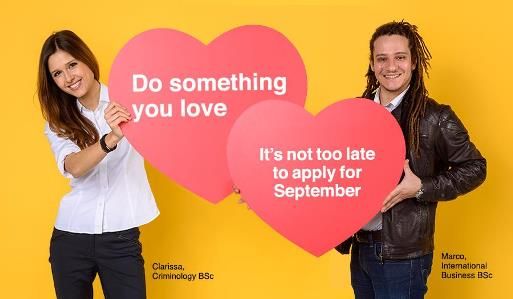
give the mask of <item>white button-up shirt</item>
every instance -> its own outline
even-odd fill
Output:
[[[57,136],[46,123],[45,132],[56,160],[59,171],[66,177],[71,179],[71,191],[62,198],[55,226],[57,229],[77,233],[99,234],[105,232],[119,231],[139,226],[148,223],[158,216],[159,212],[146,175],[143,158],[129,143],[124,137],[118,144],[116,150],[111,152],[97,165],[87,173],[79,177],[75,178],[64,169],[64,160],[67,155],[81,150],[72,140]],[[77,105],[81,113],[92,122],[98,131],[100,137],[112,131],[104,118],[104,111],[109,102],[108,90],[106,86],[101,83],[99,104],[95,111],[84,108],[77,99]]]
[[[382,228],[382,213],[378,212],[366,225],[362,227],[362,230],[373,231],[381,230]],[[409,87],[409,85],[404,91],[391,100],[391,102],[384,106],[389,112],[391,112],[396,108],[397,108],[402,101],[405,94],[408,91]],[[379,96],[379,87],[375,93],[374,100],[375,103],[381,104],[381,102]]]

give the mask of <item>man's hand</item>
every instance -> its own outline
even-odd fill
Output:
[[[239,204],[246,204],[247,209],[251,209],[244,199],[241,196],[238,201]],[[232,188],[232,189],[236,194],[240,195],[240,190],[237,186],[233,185]]]
[[[403,179],[399,185],[385,198],[381,212],[384,213],[398,203],[407,198],[415,197],[416,193],[420,190],[422,184],[420,178],[415,175],[412,171],[409,166],[409,160],[405,160],[404,169],[404,175]]]

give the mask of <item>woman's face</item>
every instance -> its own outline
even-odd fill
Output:
[[[94,74],[88,66],[82,62],[76,59],[67,52],[62,50],[58,50],[48,58],[48,69],[52,78],[58,87],[64,92],[78,98],[82,98],[91,90],[95,83]]]

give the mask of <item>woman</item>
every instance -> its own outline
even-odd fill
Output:
[[[62,198],[50,246],[50,260],[57,298],[92,298],[92,284],[97,272],[100,278],[105,298],[145,298],[145,285],[144,268],[138,227],[153,220],[159,213],[146,176],[143,159],[124,137],[119,125],[131,120],[130,113],[123,107],[109,100],[107,87],[99,82],[99,70],[97,61],[87,45],[73,32],[66,30],[51,34],[42,47],[39,63],[38,94],[43,115],[47,122],[45,131],[56,159],[58,168],[64,176],[71,179],[71,191]]]

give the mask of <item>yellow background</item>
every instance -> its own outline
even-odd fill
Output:
[[[0,9],[1,71],[1,174],[0,183],[1,215],[0,298],[54,298],[48,254],[49,241],[60,198],[69,189],[67,181],[59,175],[43,130],[43,123],[36,94],[36,76],[39,51],[44,39],[54,30],[71,29],[85,40],[99,59],[103,82],[107,82],[110,66],[116,54],[126,41],[139,32],[156,27],[170,27],[190,33],[206,43],[232,27],[248,24],[260,24],[272,27],[285,34],[295,45],[303,57],[309,78],[306,109],[316,113],[335,101],[360,94],[365,84],[369,37],[377,26],[388,21],[405,19],[417,25],[433,55],[431,76],[427,83],[431,96],[441,102],[451,105],[470,131],[473,140],[488,160],[488,177],[484,185],[475,191],[452,202],[440,204],[437,217],[435,258],[427,298],[507,298],[507,290],[511,287],[513,264],[511,256],[513,199],[510,179],[513,169],[511,160],[512,130],[512,21],[510,1],[380,1],[347,0],[343,1],[270,1],[165,1],[38,1],[33,3],[22,1],[3,1]],[[149,298],[353,298],[349,277],[349,258],[332,251],[319,258],[313,257],[277,234],[233,196],[215,206],[195,196],[147,165],[149,179],[161,211],[161,217],[142,228]],[[489,280],[441,280],[440,251],[463,253],[473,262],[486,261],[495,276]],[[205,271],[216,274],[214,281],[158,281],[150,279],[152,262],[184,264],[187,272]],[[96,280],[95,293],[101,297],[101,291]]]

